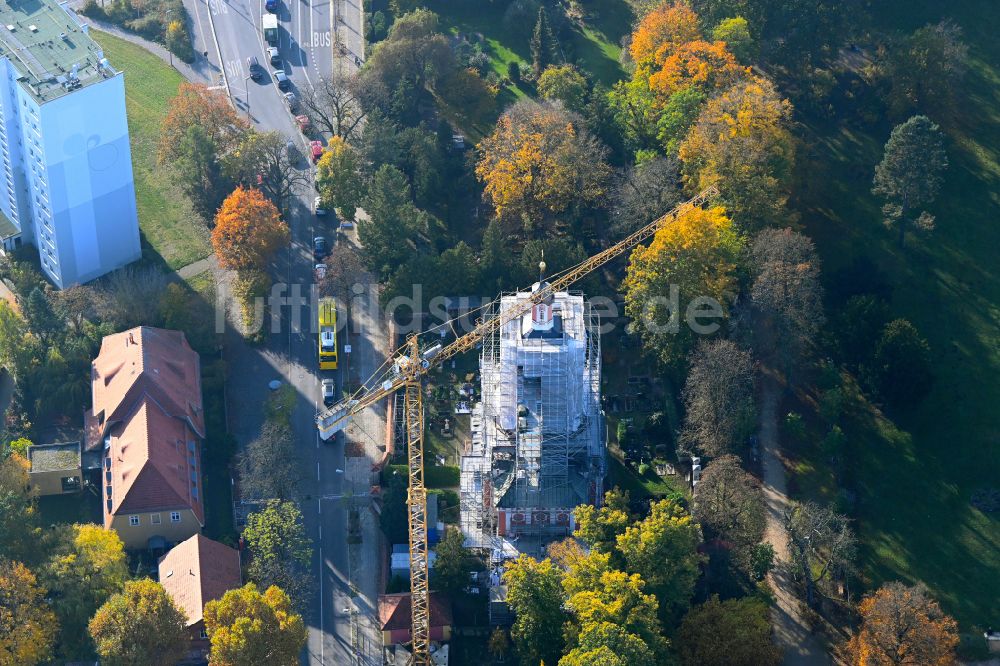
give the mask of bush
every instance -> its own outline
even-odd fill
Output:
[[[641,463],[638,467],[638,472],[640,476],[644,476],[648,473],[650,469],[649,465],[645,463]]]
[[[520,64],[516,61],[512,61],[508,63],[507,70],[508,77],[513,84],[516,85],[520,83],[521,77]]]
[[[460,478],[460,469],[456,466],[443,465],[445,466],[433,465],[425,468],[425,485],[429,488],[446,488],[459,486]]]
[[[784,429],[787,435],[793,440],[800,443],[804,440],[806,433],[805,423],[802,416],[795,412],[789,412],[786,416],[784,422]]]

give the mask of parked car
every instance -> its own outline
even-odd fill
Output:
[[[324,405],[330,406],[335,401],[335,381],[331,378],[326,378],[322,380],[322,393]]]
[[[260,65],[258,59],[254,56],[247,57],[247,66],[249,75],[253,81],[257,81],[261,79],[263,74],[263,70]]]
[[[315,261],[319,262],[327,256],[328,252],[326,240],[324,237],[315,237],[313,240],[313,253]]]
[[[269,12],[276,12],[278,4],[277,0],[265,0],[265,10]]]
[[[286,104],[291,112],[295,112],[299,107],[299,101],[297,95],[293,92],[285,92],[284,97]]]
[[[284,71],[280,69],[274,72],[274,77],[280,90],[284,91],[290,89],[290,81]]]
[[[296,123],[301,132],[305,133],[309,131],[311,127],[311,122],[310,118],[306,115],[297,115],[295,118]]]
[[[270,62],[270,64],[280,69],[281,65],[281,58],[280,53],[278,48],[273,46],[269,46],[266,51]]]
[[[314,163],[318,162],[322,155],[324,150],[322,141],[315,140],[310,142],[310,147],[312,159]]]
[[[339,228],[342,230],[348,230],[354,228],[354,222],[348,220],[344,220],[340,222]]]
[[[327,264],[323,263],[316,263],[314,267],[314,277],[316,282],[320,282],[324,279],[327,271]]]
[[[327,214],[327,210],[325,208],[322,203],[322,197],[318,196],[314,200],[314,212],[316,216],[324,216]]]

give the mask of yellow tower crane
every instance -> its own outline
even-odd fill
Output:
[[[717,187],[713,185],[612,246],[539,284],[528,298],[506,308],[490,319],[478,322],[473,329],[446,346],[437,343],[422,347],[418,334],[411,335],[402,349],[392,360],[391,367],[377,373],[350,397],[317,414],[316,423],[322,438],[326,440],[347,426],[354,416],[399,390],[403,389],[409,484],[407,500],[409,537],[412,622],[412,665],[417,666],[430,666],[429,629],[428,550],[423,450],[424,416],[422,400],[422,379],[429,371],[455,355],[473,349],[477,343],[513,320],[528,314],[536,304],[548,300],[591,272],[643,242],[686,211],[703,205],[711,198],[718,195]]]

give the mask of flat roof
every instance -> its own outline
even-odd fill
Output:
[[[20,229],[0,210],[0,241],[5,240],[8,238],[18,235],[20,233]]]
[[[28,447],[27,453],[31,466],[31,473],[77,470],[81,467],[81,451],[80,442],[70,442],[41,445],[32,445]]]
[[[101,48],[86,34],[84,25],[68,8],[51,0],[0,0],[0,56],[8,58],[21,75],[18,81],[39,103],[45,103],[85,86],[102,81],[116,73],[105,60]]]

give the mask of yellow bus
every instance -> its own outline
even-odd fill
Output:
[[[319,304],[319,320],[318,343],[319,365],[320,370],[337,369],[338,365],[337,338],[336,332],[337,324],[336,304],[334,298],[321,298]]]

